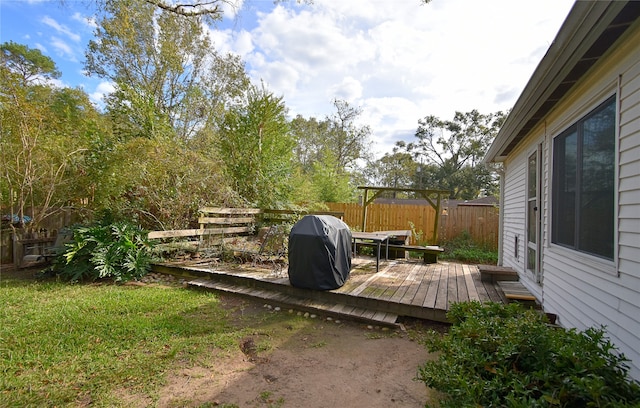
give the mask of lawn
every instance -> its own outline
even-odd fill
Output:
[[[206,347],[231,347],[242,334],[241,330],[231,330],[215,296],[208,293],[148,286],[127,286],[106,284],[70,285],[53,282],[42,283],[13,280],[3,280],[0,285],[0,388],[5,406],[53,406],[68,405],[85,397],[102,406],[117,405],[118,401],[114,391],[121,387],[143,388],[145,392],[151,393],[162,383],[162,374],[177,359],[194,359]]]
[[[412,389],[414,399],[421,402],[410,406],[422,406],[427,396],[425,387],[413,382],[417,367],[428,354],[421,344],[396,331],[371,331],[364,326],[310,319],[284,311],[276,313],[260,304],[248,304],[210,293],[184,289],[181,285],[92,283],[71,285],[57,282],[15,278],[2,271],[0,279],[0,405],[4,407],[120,407],[143,406],[193,407],[218,406],[232,407],[245,406],[240,399],[248,395],[254,398],[249,406],[281,406],[263,395],[277,395],[280,400],[294,403],[301,395],[294,381],[304,381],[306,392],[327,393],[323,387],[355,378],[364,389],[361,394],[345,389],[345,394],[335,393],[336,398],[365,398],[372,407],[385,406],[390,398],[407,395],[407,390]],[[265,370],[264,378],[279,377],[278,383],[237,381],[215,391],[210,378],[233,378],[241,374],[255,379],[259,370]],[[387,356],[401,351],[406,361],[400,365],[381,366],[377,356]],[[254,353],[260,356],[258,363],[243,357],[242,345],[248,340],[255,343]],[[185,379],[185,372],[189,373],[190,383],[176,392],[175,384]],[[316,370],[308,370],[308,360],[317,358]],[[352,360],[352,372],[341,367],[346,360]],[[323,400],[315,395],[306,402]],[[357,358],[358,353],[365,353],[369,358]],[[381,384],[380,379],[386,375],[390,377]]]

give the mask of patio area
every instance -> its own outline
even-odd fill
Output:
[[[301,310],[325,316],[340,317],[383,325],[396,325],[400,316],[446,322],[446,313],[452,303],[472,300],[505,302],[504,292],[491,280],[482,280],[477,265],[444,262],[426,264],[418,260],[381,260],[378,272],[375,258],[362,256],[352,258],[352,268],[348,281],[339,289],[324,291],[297,288],[290,285],[286,267],[281,268],[276,265],[232,265],[213,262],[206,260],[158,263],[153,265],[154,272],[166,273],[186,278],[190,287],[226,292],[261,299],[270,305],[290,309]]]

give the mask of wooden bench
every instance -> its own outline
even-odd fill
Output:
[[[389,244],[388,247],[390,249],[396,249],[415,252],[421,252],[423,255],[424,263],[437,263],[437,258],[440,253],[444,252],[444,248],[437,246],[427,246],[411,245],[407,245]]]

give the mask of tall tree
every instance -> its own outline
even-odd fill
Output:
[[[381,158],[375,161],[371,161],[364,171],[370,184],[377,186],[400,188],[407,188],[411,187],[414,180],[418,165],[414,160],[412,155],[406,152],[400,150],[399,146],[394,146],[392,153],[387,153]]]
[[[263,87],[252,86],[248,92],[246,103],[233,107],[227,112],[222,126],[220,144],[221,153],[236,191],[251,205],[276,208],[288,202],[291,192],[291,179],[293,168],[293,151],[295,143],[289,132],[285,106],[282,97],[277,97]]]
[[[58,88],[51,85],[50,80],[59,76],[59,72],[52,61],[38,50],[14,43],[3,43],[1,47],[0,84],[0,121],[1,125],[0,152],[2,167],[2,206],[8,208],[22,220],[24,215],[33,217],[31,227],[37,228],[39,222],[48,214],[55,211],[68,202],[86,198],[88,192],[82,189],[87,187],[78,176],[82,174],[84,157],[91,135],[100,129],[101,119],[85,93],[78,89]],[[31,214],[24,214],[27,208],[31,208]]]
[[[291,123],[292,132],[297,143],[295,154],[303,173],[311,180],[319,200],[326,201],[349,201],[355,196],[354,189],[361,177],[361,171],[359,167],[359,161],[366,161],[370,156],[370,140],[371,130],[369,126],[357,124],[362,111],[360,108],[353,107],[345,101],[335,99],[333,102],[336,112],[320,121],[314,118],[306,119],[300,116],[296,117]]]
[[[481,194],[491,195],[495,194],[497,187],[495,178],[490,169],[481,163],[487,149],[502,125],[506,116],[502,111],[491,114],[481,114],[476,110],[466,113],[456,112],[452,120],[442,120],[434,116],[427,116],[419,121],[419,126],[415,134],[417,141],[407,144],[405,148],[407,152],[411,153],[419,164],[414,184],[415,188],[431,188],[449,190],[451,199],[475,199]]]
[[[138,136],[145,137],[170,136],[185,140],[191,138],[204,127],[214,123],[213,117],[221,114],[226,103],[243,94],[249,83],[241,61],[237,56],[217,54],[204,31],[202,20],[197,17],[188,18],[168,11],[160,11],[156,4],[131,0],[105,0],[103,4],[103,16],[86,53],[86,68],[89,73],[111,80],[116,85],[116,91],[107,98],[107,108],[114,119],[116,131],[127,137]]]

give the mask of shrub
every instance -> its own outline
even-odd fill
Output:
[[[488,264],[497,264],[498,252],[477,244],[473,240],[471,236],[467,231],[463,231],[460,235],[442,244],[445,249],[444,253],[439,256],[442,259],[456,260],[462,262],[466,262]]]
[[[73,227],[73,241],[66,245],[66,250],[59,255],[54,262],[51,270],[64,280],[74,282],[82,280],[95,280],[101,278],[111,278],[117,281],[126,281],[139,278],[147,273],[150,267],[152,245],[147,238],[147,233],[138,227],[126,222],[117,222],[108,225],[78,226]]]
[[[440,335],[433,332],[425,342],[430,352],[441,352],[437,360],[428,362],[419,368],[418,378],[428,386],[441,391],[445,397],[440,401],[440,407],[482,406],[487,407],[627,407],[640,405],[640,385],[628,377],[627,359],[605,338],[604,329],[591,328],[581,332],[549,326],[545,315],[533,310],[526,310],[518,304],[505,305],[494,303],[465,302],[452,305],[448,317],[453,323],[448,334]]]

